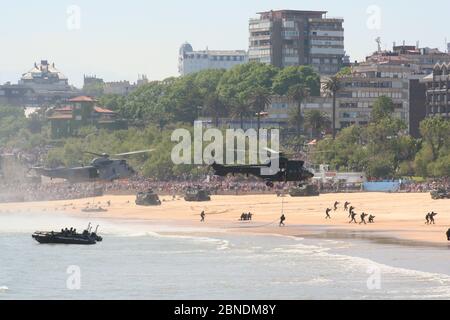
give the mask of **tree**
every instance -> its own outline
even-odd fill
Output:
[[[257,88],[263,88],[270,91],[272,89],[273,79],[278,73],[278,69],[270,65],[260,63],[250,62],[250,63],[238,65],[225,72],[218,85],[217,90],[222,101],[227,105],[231,105],[234,100],[241,94],[248,96]]]
[[[312,96],[320,96],[320,76],[316,73],[312,67],[308,66],[289,66],[291,67],[286,67],[280,70],[273,80],[273,92],[281,96],[287,94],[290,88],[295,85],[302,84],[308,88]]]
[[[0,106],[0,145],[9,142],[11,138],[17,135],[20,130],[27,127],[27,120],[25,117],[24,109],[19,107],[7,106]]]
[[[342,84],[341,83],[341,78],[338,76],[332,76],[325,82],[324,89],[332,96],[333,102],[332,122],[333,140],[337,139],[336,138],[336,100],[337,94],[341,89]]]
[[[311,134],[313,138],[318,138],[320,131],[324,129],[328,126],[330,121],[327,114],[323,113],[318,110],[311,110],[305,113],[305,126],[311,129]]]
[[[99,98],[99,104],[111,110],[116,111],[120,110],[124,106],[126,102],[126,98],[123,96],[115,94],[107,94],[109,95],[104,95]]]
[[[256,113],[257,117],[257,130],[259,136],[260,126],[261,114],[271,102],[271,93],[268,89],[261,87],[257,87],[250,93],[249,98],[249,104],[251,107],[252,112]]]
[[[252,114],[251,106],[250,105],[246,100],[243,95],[244,94],[241,94],[231,102],[231,116],[235,119],[239,119],[240,121],[240,128],[244,130],[244,118],[251,116]]]
[[[297,128],[296,142],[300,140],[298,139],[302,136],[299,134],[299,126],[304,123],[304,118],[301,112],[301,110],[299,110],[296,108],[292,109],[290,109],[288,113],[289,117],[289,126]]]
[[[219,125],[219,117],[225,115],[226,113],[225,106],[220,99],[219,95],[215,92],[213,92],[208,95],[205,99],[205,100],[204,104],[207,112],[213,116],[215,126],[218,127]]]
[[[391,178],[395,171],[395,166],[394,161],[391,157],[384,155],[380,156],[376,156],[370,161],[366,170],[366,174],[370,177],[377,178]]]
[[[154,81],[140,87],[127,96],[124,105],[119,105],[118,110],[122,117],[133,120],[133,121],[153,118],[153,114],[159,114],[162,107],[161,101],[166,97],[170,88],[174,83],[170,81]],[[107,102],[109,101],[105,98],[102,102]]]
[[[336,75],[340,77],[348,76],[352,74],[352,68],[350,67],[343,67]]]
[[[199,107],[203,106],[204,100],[199,91],[199,89],[195,82],[195,74],[183,77],[176,80],[168,89],[168,91],[164,98],[164,103],[166,110],[172,113],[175,121],[186,123],[193,123],[196,119],[198,115],[198,111]]]
[[[297,103],[297,120],[298,120],[296,124],[297,130],[297,137],[300,137],[301,133],[302,117],[302,113],[301,106],[304,100],[309,97],[310,93],[310,89],[303,84],[298,84],[290,87],[288,91],[288,95],[290,99]]]
[[[433,116],[435,117],[430,117],[421,122],[420,127],[420,131],[423,138],[426,144],[430,146],[432,154],[432,161],[436,161],[438,159],[440,151],[448,140],[450,135],[450,122],[441,116]]]
[[[316,96],[320,95],[320,76],[316,73],[312,67],[308,66],[290,66],[284,68],[280,70],[273,80],[273,92],[279,95],[284,95],[288,93],[289,89],[293,86],[301,84],[309,88],[311,96]]]
[[[372,119],[372,121],[377,122],[381,121],[383,119],[392,115],[395,110],[394,104],[392,99],[386,96],[380,96],[375,102],[373,106],[371,115]]]

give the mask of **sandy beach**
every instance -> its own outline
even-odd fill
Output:
[[[162,207],[139,207],[134,204],[135,196],[118,196],[106,195],[95,199],[96,203],[109,210],[104,213],[85,213],[80,210],[89,203],[93,204],[94,198],[87,199],[49,202],[21,203],[0,204],[0,213],[26,212],[36,214],[42,213],[59,215],[64,214],[79,217],[137,220],[157,225],[162,225],[204,228],[212,228],[234,232],[264,233],[306,237],[331,238],[329,239],[350,238],[367,239],[387,243],[415,245],[449,246],[445,234],[450,226],[450,200],[432,200],[429,194],[353,193],[355,194],[329,194],[318,197],[294,198],[288,196],[283,198],[272,195],[230,196],[213,196],[211,202],[186,202],[181,198],[174,200],[170,197],[161,197]],[[349,224],[348,214],[342,209],[345,201],[351,202],[358,214],[357,222],[361,221],[358,215],[364,212],[376,216],[374,225]],[[431,211],[439,212],[435,225],[425,225],[425,215]],[[336,200],[341,203],[338,211],[331,213],[333,219],[325,221],[325,210],[332,207]],[[238,222],[241,213],[250,211],[255,215],[252,222]],[[287,218],[286,227],[281,228],[277,225],[283,208]],[[206,223],[201,224],[199,214],[204,209],[206,213]],[[111,207],[106,206],[107,201],[111,201]]]

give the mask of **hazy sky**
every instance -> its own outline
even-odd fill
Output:
[[[345,17],[345,40],[346,50],[353,60],[362,59],[376,49],[375,37],[380,36],[384,47],[390,48],[394,41],[415,44],[419,40],[421,46],[438,47],[444,50],[446,37],[450,38],[450,21],[448,15],[450,4],[449,0],[435,0],[431,2],[420,0],[322,0],[308,1],[280,0],[229,0],[225,1],[207,0],[166,0],[162,1],[136,0],[120,1],[108,0],[52,0],[28,1],[22,0],[0,0],[0,83],[7,81],[16,82],[22,74],[30,69],[35,61],[46,59],[55,63],[58,68],[69,77],[70,82],[78,86],[82,84],[83,74],[97,75],[107,81],[127,79],[134,82],[139,74],[146,74],[151,79],[160,79],[177,74],[178,49],[183,42],[188,41],[197,49],[248,49],[248,18],[256,16],[256,12],[273,9],[328,10],[328,17]],[[80,9],[80,28],[76,29],[77,13],[66,13],[73,4]],[[376,14],[380,9],[381,15]]]

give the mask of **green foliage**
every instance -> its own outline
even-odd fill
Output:
[[[423,139],[423,144],[422,148],[418,153],[415,159],[415,165],[416,173],[422,177],[433,176],[431,177],[449,176],[450,168],[450,121],[440,116],[436,116],[425,119],[420,125],[420,129]]]
[[[352,74],[352,68],[350,67],[343,67],[336,75],[336,76],[341,77],[348,76]]]
[[[159,179],[168,179],[185,175],[193,176],[205,173],[206,167],[176,166],[171,162],[170,153],[174,144],[170,140],[172,129],[184,126],[191,130],[192,122],[199,116],[209,116],[216,120],[220,117],[231,117],[242,120],[263,112],[271,101],[271,94],[288,94],[300,107],[293,111],[290,119],[293,127],[301,123],[311,130],[312,137],[321,138],[319,133],[331,124],[327,116],[316,110],[307,112],[302,118],[301,103],[309,94],[313,95],[319,91],[319,78],[310,67],[289,67],[281,70],[265,64],[250,63],[237,66],[229,70],[209,70],[186,76],[148,83],[127,96],[109,95],[100,97],[101,104],[120,113],[122,117],[129,119],[132,126],[127,130],[113,132],[89,127],[80,129],[78,137],[57,141],[51,141],[49,126],[44,120],[44,111],[29,119],[25,118],[23,109],[14,107],[0,107],[0,147],[11,146],[27,150],[38,146],[59,145],[48,153],[45,163],[49,166],[77,166],[81,164],[89,164],[93,157],[83,152],[88,151],[113,154],[150,148],[157,149],[153,153],[135,156],[128,158],[131,165],[146,176]],[[369,177],[384,178],[406,176],[437,177],[450,175],[450,122],[442,117],[428,118],[421,123],[422,140],[417,140],[406,134],[407,124],[393,117],[394,107],[392,99],[381,97],[374,104],[372,121],[366,126],[352,126],[341,131],[335,140],[328,138],[319,141],[312,162],[328,164],[340,170],[365,171]],[[339,75],[330,79],[324,87],[334,98],[341,87],[341,75],[347,71],[343,70]],[[306,138],[300,135],[288,137],[285,146],[292,150],[300,151]],[[335,98],[333,104],[335,110]]]
[[[309,66],[291,66],[280,70],[276,77],[274,78],[273,83],[273,90],[275,94],[282,95],[286,95],[293,86],[301,84],[308,88],[312,96],[320,96],[320,76]]]
[[[27,127],[27,120],[25,117],[24,110],[18,107],[4,106],[0,106],[0,146],[5,145],[11,142],[11,138],[16,137],[21,130]]]
[[[104,95],[99,98],[99,102],[100,104],[108,109],[115,111],[119,111],[122,106],[125,105],[126,99],[124,96],[115,94],[110,94],[108,95]]]
[[[393,100],[390,98],[385,96],[381,96],[374,103],[371,115],[372,117],[372,121],[377,122],[387,117],[390,117],[394,111],[395,110]]]
[[[271,102],[271,91],[268,89],[264,87],[256,87],[251,91],[249,92],[248,101],[252,111],[253,112],[257,115],[257,132],[259,132],[260,126],[260,122],[261,114]]]
[[[328,94],[328,95],[332,96],[333,101],[332,104],[332,131],[333,139],[337,138],[336,137],[336,102],[337,94],[342,88],[342,81],[341,76],[337,75],[338,76],[333,76],[328,79],[325,83],[323,88]]]
[[[344,170],[363,171],[370,177],[379,178],[390,178],[398,174],[401,164],[406,161],[413,161],[417,147],[417,143],[409,136],[403,135],[406,125],[401,121],[397,119],[386,117],[375,123],[371,123],[366,127],[354,126],[343,129],[334,140],[329,139],[319,142],[318,147],[319,152],[316,157],[316,162],[323,163],[328,163],[336,168]]]
[[[305,127],[311,129],[311,134],[313,138],[318,138],[321,131],[325,129],[329,126],[330,122],[328,115],[318,110],[310,110],[305,113]]]
[[[440,152],[445,148],[443,147],[450,148],[450,143],[449,139],[450,135],[450,122],[441,116],[436,116],[434,117],[430,117],[423,121],[420,126],[420,131],[423,138],[426,144],[428,144],[431,148],[433,159],[434,162],[440,156]]]
[[[384,178],[389,178],[393,177],[394,173],[396,170],[396,166],[395,161],[392,156],[387,155],[383,154],[372,157],[369,162],[365,171],[369,177]]]
[[[272,88],[274,78],[278,73],[278,69],[270,65],[252,62],[252,63],[239,65],[227,71],[221,79],[217,88],[219,95],[223,101],[228,102],[248,97],[256,88],[263,88],[270,92]]]

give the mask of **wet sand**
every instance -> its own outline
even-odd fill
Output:
[[[391,243],[414,246],[450,246],[445,234],[450,227],[450,200],[432,200],[428,193],[414,194],[356,193],[352,194],[329,194],[318,197],[292,198],[288,196],[283,198],[272,195],[232,196],[212,196],[211,202],[186,202],[181,198],[173,201],[171,197],[161,197],[162,207],[139,207],[134,204],[135,196],[123,196],[111,195],[95,198],[95,202],[109,211],[102,213],[86,213],[81,211],[93,198],[77,200],[46,202],[0,204],[0,214],[18,212],[38,214],[42,213],[67,214],[78,217],[134,220],[157,225],[203,228],[208,229],[212,228],[224,231],[275,234],[313,238],[346,239],[362,239],[385,243]],[[343,210],[344,201],[350,201],[358,214],[357,221],[360,221],[359,215],[363,212],[376,216],[374,224],[349,224],[348,213]],[[431,211],[439,212],[435,225],[425,225],[425,215]],[[332,220],[325,220],[325,208],[332,208],[335,201],[340,201],[339,210],[331,212]],[[243,212],[253,212],[253,222],[240,222],[239,218]],[[286,216],[286,227],[278,227],[279,218],[283,209]],[[200,213],[203,209],[206,213],[206,223],[200,223]],[[107,206],[107,200],[111,201],[111,207]]]

